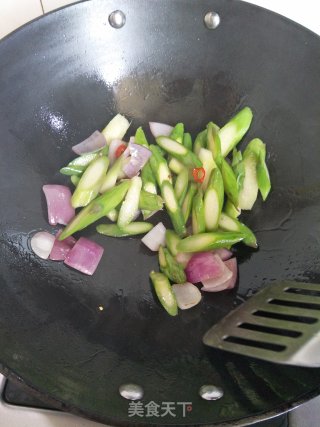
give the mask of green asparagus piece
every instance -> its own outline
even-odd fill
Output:
[[[179,236],[185,235],[186,230],[183,216],[182,211],[177,200],[172,184],[166,180],[161,183],[161,193],[168,213],[171,219],[174,229]]]
[[[199,189],[193,199],[192,212],[192,226],[193,234],[197,234],[205,232],[206,228],[205,219],[205,215],[203,197],[203,193],[201,189]]]
[[[125,135],[130,125],[129,121],[123,116],[121,114],[117,114],[116,116],[112,118],[112,119],[102,131],[102,133],[104,136],[106,140],[108,145],[110,144],[112,140],[119,139],[121,140]]]
[[[188,170],[184,167],[180,173],[178,175],[176,180],[174,189],[179,205],[181,205],[185,197],[188,187],[189,178],[189,174]]]
[[[203,233],[195,235],[190,236],[183,239],[181,241],[178,245],[178,252],[197,252],[208,251],[214,249],[223,248],[227,248],[243,240],[245,236],[241,233],[235,232],[212,232],[208,233]]]
[[[157,193],[156,180],[153,173],[150,162],[146,162],[148,163],[143,167],[141,171],[142,185],[143,190],[145,191],[156,195]],[[142,209],[142,213],[145,220],[153,215],[158,209],[152,210]],[[140,135],[138,135],[140,142],[146,142]],[[137,133],[140,128],[139,127],[136,134],[136,139],[137,137]],[[161,206],[159,209],[162,209],[162,203]],[[143,135],[144,137],[144,132]]]
[[[248,130],[250,126],[252,119],[252,112],[249,107],[245,107],[239,112],[224,126],[220,129],[219,134],[220,139],[221,143],[221,153],[223,157],[227,156],[230,151],[237,145]]]
[[[235,148],[233,150],[232,168],[236,177],[238,193],[242,189],[245,173],[243,161],[242,153]]]
[[[88,205],[98,194],[102,183],[109,165],[109,160],[106,156],[102,156],[92,161],[85,171],[81,177],[79,182],[73,194],[71,199],[71,203],[74,208],[81,207]]]
[[[257,198],[258,194],[257,166],[258,160],[256,154],[253,152],[249,152],[243,160],[244,176],[242,187],[239,192],[239,201],[238,205],[241,209],[246,210],[251,210]]]
[[[92,153],[88,153],[78,157],[73,160],[66,166],[60,169],[60,173],[71,176],[74,175],[80,176],[82,175],[84,171],[91,162],[98,157],[99,153],[100,152],[96,152]]]
[[[167,229],[166,232],[165,237],[166,241],[166,245],[173,256],[175,256],[178,254],[177,247],[177,246],[181,239],[179,237],[173,230]]]
[[[190,134],[191,133],[184,133],[183,140],[183,144],[188,150],[192,151],[193,146],[192,142],[192,138]]]
[[[80,211],[72,220],[66,227],[59,236],[59,240],[62,240],[80,230],[85,228],[99,219],[105,216],[109,212],[117,207],[121,203],[125,196],[128,190],[131,182],[127,180],[112,188],[108,190],[103,194],[95,199],[87,206]]]
[[[186,283],[186,276],[183,268],[175,259],[170,253],[169,250],[160,246],[159,251],[159,260],[160,268],[161,272],[167,276],[172,282],[177,283]]]
[[[226,194],[231,201],[236,207],[238,204],[238,198],[239,196],[237,183],[237,179],[234,173],[232,168],[229,164],[225,159],[222,159],[221,164],[221,171],[223,179],[224,189]]]
[[[161,304],[168,313],[172,316],[176,316],[178,313],[178,309],[176,299],[171,287],[170,283],[167,277],[163,274],[152,271],[150,274],[150,278],[153,284],[156,293],[159,300]]]
[[[103,193],[111,188],[115,186],[117,180],[122,171],[122,169],[123,163],[125,159],[122,154],[114,163],[108,171],[102,182],[100,189],[100,193]]]
[[[170,138],[181,144],[183,143],[184,131],[184,124],[182,123],[177,123],[175,127],[173,129],[170,135]]]
[[[148,233],[153,227],[153,224],[146,222],[131,222],[131,223],[121,228],[115,224],[101,224],[96,227],[97,232],[104,235],[112,237],[124,237]]]
[[[155,139],[158,145],[172,156],[176,158],[187,167],[197,168],[198,167],[203,167],[201,162],[196,155],[181,144],[170,138],[161,136]]]
[[[241,209],[237,207],[228,199],[225,204],[224,209],[225,213],[229,216],[233,218],[238,218],[241,213]]]
[[[71,174],[70,179],[72,183],[75,187],[77,186],[80,180],[80,177],[76,175],[72,175]]]
[[[185,167],[180,161],[173,157],[174,158],[171,158],[168,165],[170,170],[173,172],[178,175]]]
[[[213,156],[210,150],[204,148],[200,148],[198,156],[202,163],[205,170],[205,176],[201,186],[204,191],[206,190],[212,173],[213,169],[217,167],[217,166],[214,160],[213,161]]]
[[[118,217],[117,224],[121,229],[127,225],[132,222],[138,210],[139,204],[140,195],[142,186],[142,182],[141,177],[135,175],[130,181],[130,186],[123,202],[120,208]]]
[[[118,218],[118,215],[119,213],[117,209],[114,209],[112,210],[106,214],[106,217],[112,221],[112,222],[116,222]]]
[[[163,207],[163,202],[162,198],[158,195],[144,190],[141,190],[140,194],[139,203],[139,208],[140,210],[153,211],[157,211],[162,209]]]
[[[212,173],[209,184],[204,196],[204,212],[206,229],[209,231],[217,230],[220,215],[223,206],[224,200],[224,189],[222,176],[220,170],[217,168],[215,168]]]
[[[206,148],[207,140],[207,129],[204,130],[198,134],[195,140],[193,150],[196,155],[198,155],[201,148]]]
[[[135,136],[135,143],[146,147],[149,148],[149,145],[144,132],[142,128],[143,127],[139,127],[136,131]]]
[[[222,157],[221,152],[221,143],[219,135],[219,131],[220,129],[218,126],[211,122],[209,122],[207,126],[207,148],[211,151],[214,160],[218,166],[220,165]]]
[[[251,247],[256,248],[258,247],[256,238],[254,234],[250,229],[250,228],[236,219],[229,216],[222,212],[219,221],[219,226],[222,230],[239,232],[243,234],[244,238],[243,243]]]
[[[154,145],[150,145],[150,149],[152,153],[152,155],[149,160],[152,170],[153,173],[160,188],[163,181],[168,180],[166,181],[172,182],[172,179],[170,171],[166,160],[163,156],[159,147]]]
[[[195,194],[197,190],[197,185],[193,182],[192,181],[189,185],[188,191],[182,204],[182,210],[184,221],[185,225],[186,224],[189,218],[191,212],[193,200]]]
[[[267,200],[266,199],[271,189],[271,183],[268,169],[265,161],[266,157],[266,148],[265,144],[260,139],[256,138],[249,143],[243,154],[244,159],[251,151],[255,153],[258,160],[257,167],[257,178],[259,190],[262,196],[263,200]]]

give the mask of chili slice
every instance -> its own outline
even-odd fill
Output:
[[[203,183],[203,182],[205,178],[206,172],[204,168],[202,167],[198,167],[200,168],[194,168],[192,172],[193,177],[195,182],[199,183]]]
[[[126,149],[128,147],[124,144],[120,145],[116,150],[115,155],[116,158],[119,158],[123,153]]]

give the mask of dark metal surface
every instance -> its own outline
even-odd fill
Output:
[[[270,416],[287,409],[319,392],[320,370],[278,366],[206,349],[200,341],[204,332],[256,289],[276,279],[319,281],[320,146],[319,141],[320,98],[317,89],[320,85],[320,40],[314,34],[283,18],[251,5],[232,0],[140,0],[98,1],[84,2],[49,15],[14,33],[0,43],[0,257],[0,359],[4,373],[20,377],[63,408],[115,425],[137,422],[141,424],[243,424],[258,417]],[[56,171],[72,157],[71,146],[105,124],[118,111],[133,119],[132,129],[151,120],[173,123],[182,120],[193,134],[212,119],[220,125],[245,104],[254,110],[254,123],[245,141],[256,135],[266,141],[270,155],[269,163],[274,189],[265,205],[258,204],[246,220],[257,232],[261,250],[254,252],[239,247],[240,275],[239,287],[231,292],[204,296],[203,304],[172,319],[155,303],[147,277],[150,269],[157,267],[157,260],[135,239],[124,241],[97,236],[93,227],[81,234],[91,237],[105,247],[104,259],[93,277],[87,277],[60,264],[40,260],[33,255],[28,245],[28,239],[33,230],[48,229],[45,204],[41,189],[42,184],[68,182]],[[193,409],[184,419],[179,411],[176,417],[128,418],[128,402],[119,396],[118,389],[122,383],[139,383],[144,389],[144,402],[192,402]],[[199,387],[208,383],[223,387],[224,397],[217,401],[203,401],[198,394]],[[118,8],[126,14],[126,25],[118,30],[109,26],[108,15]],[[216,30],[210,31],[203,24],[204,14],[213,9],[219,13],[222,21]]]

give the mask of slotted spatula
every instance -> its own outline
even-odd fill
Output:
[[[230,313],[208,331],[203,338],[203,343],[208,346],[231,352],[278,363],[311,367],[320,367],[320,285],[297,282],[285,281],[275,283],[267,286]]]

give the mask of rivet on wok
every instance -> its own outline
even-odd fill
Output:
[[[120,10],[115,10],[117,11],[113,11],[109,16],[109,22],[111,26],[117,29],[121,28],[125,25],[126,21],[126,17],[124,13]]]
[[[142,387],[136,384],[124,384],[119,387],[119,392],[122,397],[129,400],[138,400],[142,398],[144,393]]]
[[[222,389],[219,387],[212,385],[203,385],[200,389],[199,391],[199,395],[205,400],[216,400],[220,399],[223,395],[224,394]]]
[[[211,29],[215,29],[219,26],[220,22],[220,18],[219,14],[213,11],[208,11],[204,17],[204,22],[206,27],[211,30]]]

